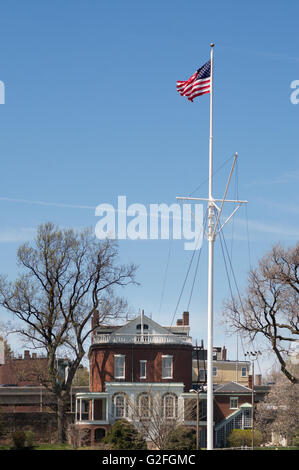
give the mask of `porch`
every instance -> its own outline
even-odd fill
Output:
[[[109,424],[108,415],[108,393],[102,392],[89,392],[87,393],[82,393],[76,394],[75,411],[75,424],[84,425],[100,425]]]

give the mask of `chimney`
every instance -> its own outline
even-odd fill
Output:
[[[248,378],[248,388],[251,388],[252,390],[252,375],[249,375]]]
[[[223,361],[227,360],[227,348],[226,350],[225,346],[223,346],[222,351],[222,360],[225,360]]]
[[[29,350],[25,350],[24,353],[24,359],[30,359],[30,354]]]
[[[177,324],[176,322],[177,326],[179,326],[183,325],[183,319],[177,319]]]
[[[183,325],[185,326],[189,326],[189,312],[183,312]]]
[[[260,374],[256,374],[255,377],[255,385],[256,385],[260,386],[262,383],[262,375]]]

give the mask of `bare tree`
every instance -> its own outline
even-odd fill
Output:
[[[288,355],[292,347],[299,339],[299,242],[295,247],[286,249],[278,245],[273,247],[272,251],[260,260],[257,269],[253,269],[249,272],[248,285],[245,295],[233,299],[225,303],[225,312],[229,325],[252,341],[259,337],[266,339],[271,349],[275,354],[279,362],[281,370],[291,383],[298,383],[298,377],[293,374],[288,366]]]
[[[191,399],[185,400],[184,407],[179,407],[178,398],[175,394],[169,393],[162,394],[151,392],[143,392],[137,395],[135,403],[126,397],[125,406],[127,415],[144,438],[155,448],[161,450],[165,449],[165,446],[168,439],[169,433],[173,431],[177,426],[184,423],[184,421],[196,421],[196,399]]]
[[[141,394],[137,402],[132,410],[133,418],[140,433],[144,436],[146,440],[152,443],[152,445],[160,450],[164,449],[167,437],[169,433],[175,426],[178,420],[180,421],[177,410],[177,406],[175,406],[175,416],[168,416],[164,406],[162,397],[158,395],[148,394]]]
[[[99,310],[99,322],[106,322],[118,316],[126,308],[126,303],[115,295],[115,287],[133,283],[136,269],[135,265],[117,265],[118,252],[116,242],[108,240],[98,241],[89,228],[78,233],[71,229],[60,230],[50,222],[39,226],[34,244],[25,243],[18,249],[17,259],[22,271],[15,282],[8,282],[4,276],[0,277],[0,304],[20,320],[18,325],[14,325],[14,331],[19,333],[33,349],[39,348],[46,353],[50,385],[45,383],[57,397],[58,437],[59,442],[65,440],[65,403],[69,393],[74,376],[85,354],[85,344],[91,333],[90,320],[95,311]],[[59,380],[58,354],[70,357],[66,380]]]
[[[266,396],[264,400],[257,404],[256,415],[256,426],[266,437],[271,438],[274,433],[280,437],[285,437],[289,445],[295,432],[299,430],[299,384],[294,384],[287,379],[285,375],[280,373],[281,374],[275,376],[275,382],[270,391]],[[295,369],[295,367],[291,365],[291,369]],[[298,365],[297,367],[297,375],[298,373]]]

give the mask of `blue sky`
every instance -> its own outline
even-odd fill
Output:
[[[176,81],[189,78],[197,68],[209,59],[211,41],[215,42],[214,121],[214,169],[218,168],[237,151],[239,155],[238,174],[233,180],[231,192],[235,192],[238,183],[239,196],[249,201],[247,209],[240,210],[225,232],[240,289],[245,286],[249,263],[253,264],[277,242],[292,246],[299,239],[298,204],[299,200],[298,133],[299,106],[291,103],[291,81],[299,79],[298,30],[297,26],[299,7],[296,1],[288,2],[288,8],[280,2],[259,2],[215,1],[211,3],[195,1],[180,2],[173,0],[144,2],[128,0],[107,2],[74,0],[44,2],[29,0],[25,2],[11,0],[1,2],[0,27],[0,79],[5,85],[5,104],[0,106],[0,148],[1,168],[0,211],[0,269],[12,279],[17,275],[16,250],[20,243],[33,237],[38,224],[49,220],[63,227],[94,227],[97,221],[93,208],[102,203],[110,203],[116,207],[118,195],[126,195],[128,204],[174,203],[176,196],[189,194],[207,179],[208,171],[209,94],[190,103],[176,92]],[[128,288],[124,293],[134,311],[142,308],[158,322],[169,324],[172,320],[191,254],[184,250],[182,241],[124,241],[120,242],[120,261],[132,261],[139,265],[137,277],[142,286]],[[221,324],[223,300],[230,295],[219,244],[215,247],[215,346],[228,346],[230,360],[236,358],[236,338],[227,334]],[[207,260],[205,243],[196,285],[190,306],[193,339],[206,341]],[[214,196],[222,196],[232,160],[215,174]],[[179,306],[177,318],[187,306],[192,280],[191,275]],[[194,195],[207,196],[208,187],[205,182]]]

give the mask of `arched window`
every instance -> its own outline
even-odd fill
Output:
[[[113,414],[115,418],[126,418],[128,414],[128,405],[127,396],[123,393],[118,393],[113,396]]]
[[[138,409],[138,413],[140,418],[149,418],[150,416],[151,404],[150,395],[147,393],[141,393],[138,397],[137,403]]]
[[[163,407],[163,414],[164,418],[169,419],[173,419],[177,417],[177,396],[174,394],[168,393],[163,396],[163,401],[162,399]]]

